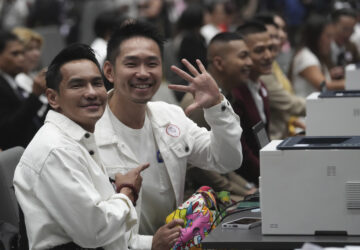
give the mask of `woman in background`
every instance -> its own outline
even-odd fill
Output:
[[[344,79],[338,80],[334,79],[342,78],[338,73],[336,68],[331,69],[331,60],[330,62],[331,54],[330,45],[333,38],[333,28],[331,22],[322,16],[314,15],[309,17],[303,29],[299,48],[295,52],[292,62],[289,74],[293,84],[296,94],[300,96],[305,97],[316,91],[320,91],[326,87],[326,89],[334,90],[339,89],[344,89]]]

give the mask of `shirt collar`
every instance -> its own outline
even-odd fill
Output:
[[[261,86],[260,82],[255,82],[251,80],[250,80],[246,83],[248,87],[248,88],[254,90],[256,92],[258,92],[260,90]]]
[[[70,137],[77,141],[79,141],[86,135],[84,134],[90,133],[82,128],[82,127],[64,115],[58,112],[50,109],[46,117],[45,122],[46,123],[48,122],[53,124]]]
[[[12,89],[16,90],[18,85],[17,84],[14,78],[12,77],[8,74],[0,70],[0,75],[2,75],[9,84],[10,85]]]

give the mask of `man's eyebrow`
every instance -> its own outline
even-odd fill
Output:
[[[69,81],[69,83],[76,83],[86,81],[84,79],[80,78],[71,78]]]
[[[70,79],[69,82],[70,83],[75,83],[86,82],[87,80],[87,79],[75,77],[75,78]],[[96,77],[92,77],[91,80],[92,81],[102,80],[104,79],[100,76],[94,76]]]
[[[141,59],[137,56],[133,56],[129,55],[131,56],[126,56],[125,55],[124,60],[137,60]],[[149,56],[144,59],[148,60],[159,60],[161,59],[157,56]]]
[[[136,56],[126,56],[125,55],[124,60],[137,60],[140,59]]]

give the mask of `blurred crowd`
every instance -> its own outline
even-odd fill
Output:
[[[208,46],[213,37],[220,33],[238,31],[246,37],[246,29],[238,29],[249,20],[255,20],[264,24],[272,40],[270,57],[256,61],[256,57],[252,57],[251,68],[262,64],[271,65],[271,73],[260,77],[260,81],[265,84],[269,98],[270,117],[261,116],[271,139],[279,139],[307,130],[302,118],[305,114],[305,99],[311,92],[326,89],[344,89],[346,65],[360,62],[360,1],[318,0],[142,0],[2,0],[0,4],[0,29],[10,31],[20,39],[21,44],[12,44],[11,50],[1,43],[6,34],[0,36],[0,72],[4,81],[8,81],[16,96],[7,95],[5,87],[0,90],[0,128],[1,132],[0,146],[2,150],[19,145],[25,147],[42,123],[48,108],[47,100],[44,95],[45,89],[44,73],[52,58],[67,45],[77,42],[88,44],[95,50],[98,61],[102,66],[106,57],[107,43],[114,29],[128,18],[143,19],[154,24],[166,38],[163,62],[164,82],[186,85],[186,81],[170,71],[170,65],[176,65],[183,70],[188,71],[181,63],[181,58],[186,58],[191,64],[196,65],[195,59],[200,59],[207,68],[212,62],[209,57]],[[240,176],[245,177],[246,181],[229,176],[227,180],[234,178],[233,183],[242,183],[240,187],[224,187],[244,196],[255,189],[257,176],[252,177],[239,172]],[[191,98],[183,93],[169,91],[164,94],[170,95],[174,103],[185,107]],[[244,151],[245,165],[258,164],[258,147],[254,157],[257,161],[253,163],[246,162],[246,156],[251,154]],[[203,119],[195,114],[191,118],[201,126]],[[196,176],[205,174],[193,172],[194,182],[199,181]],[[252,54],[251,44],[247,44],[248,48]],[[110,83],[106,83],[108,90],[112,87]],[[244,118],[240,116],[245,131]],[[244,149],[247,142],[242,141]],[[168,96],[159,98],[168,100]],[[214,180],[214,175],[208,178]]]

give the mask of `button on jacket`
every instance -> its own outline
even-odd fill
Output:
[[[82,247],[89,248],[104,247],[104,249],[128,249],[128,244],[132,245],[132,235],[131,230],[137,222],[136,212],[130,200],[125,195],[116,193],[109,181],[108,176],[99,159],[93,134],[86,131],[66,117],[56,111],[49,111],[44,125],[39,131],[26,149],[15,171],[14,182],[16,197],[24,213],[30,249],[46,249],[70,242],[74,242]]]
[[[198,127],[193,121],[186,117],[183,111],[180,107],[162,102],[148,102],[146,111],[153,129],[155,140],[169,175],[172,187],[173,188],[177,206],[183,202],[183,197],[186,169],[187,164],[190,163],[194,166],[223,173],[232,171],[240,166],[242,161],[242,152],[240,140],[242,130],[240,124],[239,118],[234,112],[228,101],[225,99],[219,104],[204,110],[206,120],[211,127],[211,131]],[[110,110],[108,105],[103,116],[97,123],[95,131],[96,141],[99,147],[100,156],[110,176],[113,176],[116,172],[125,173],[141,164],[130,150],[125,141],[116,134],[110,116]],[[141,191],[136,207],[138,212],[141,210]]]

